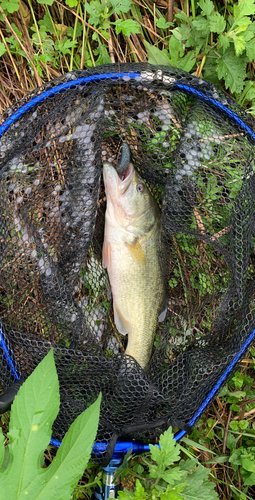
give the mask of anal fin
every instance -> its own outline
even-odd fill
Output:
[[[158,317],[158,322],[163,322],[165,319],[167,312],[167,307],[168,303],[167,302],[167,298],[165,298],[165,299],[162,310]]]

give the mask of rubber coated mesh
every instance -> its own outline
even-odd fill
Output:
[[[227,96],[213,85],[174,68],[154,67],[147,64],[124,64],[98,67],[87,71],[72,72],[32,92],[2,115],[1,124],[27,103],[47,90],[50,95],[16,119],[2,136],[0,143],[0,305],[1,326],[17,371],[26,378],[53,345],[61,392],[61,409],[54,426],[54,438],[61,440],[73,420],[103,392],[103,399],[97,441],[107,443],[116,436],[155,440],[169,425],[185,427],[238,352],[255,326],[254,279],[254,218],[255,182],[254,147],[249,132],[225,111],[230,110],[252,129],[252,119]],[[149,187],[161,210],[162,242],[161,252],[167,290],[168,307],[165,321],[158,324],[149,369],[145,372],[132,357],[124,356],[127,338],[119,333],[114,324],[110,284],[102,262],[106,200],[102,175],[102,162],[119,163],[123,140],[129,145],[132,162]],[[6,359],[1,354],[1,378],[3,391],[12,382]],[[78,79],[107,73],[122,73],[117,79],[112,77],[77,83]],[[50,94],[52,89],[72,81],[70,87]],[[93,460],[102,461],[104,456],[98,452]],[[214,106],[213,99],[223,106]],[[122,74],[134,73],[133,77]]]

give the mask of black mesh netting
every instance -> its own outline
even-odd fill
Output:
[[[170,425],[185,427],[238,352],[255,326],[254,233],[255,168],[253,143],[242,122],[252,129],[253,121],[229,97],[209,83],[173,68],[154,67],[144,63],[104,66],[68,74],[34,91],[2,115],[1,122],[6,121],[32,99],[48,90],[49,95],[15,119],[3,135],[0,144],[0,313],[2,329],[16,368],[22,377],[27,377],[53,345],[61,392],[61,409],[54,426],[54,438],[61,440],[73,420],[103,392],[103,396],[97,442],[108,442],[118,435],[154,439]],[[102,250],[106,201],[101,164],[106,161],[118,166],[123,140],[129,145],[132,162],[152,193],[162,213],[160,253],[166,283],[168,305],[166,319],[156,327],[153,351],[148,370],[144,371],[132,357],[124,355],[128,339],[118,332],[114,323],[110,286],[106,270],[102,266]],[[1,360],[1,381],[3,391],[11,384],[11,374],[3,354]],[[78,79],[93,75],[124,72],[136,75],[92,79],[86,83],[75,83]],[[226,108],[240,118],[241,126],[226,113]],[[64,83],[58,92],[49,92]],[[222,105],[214,107],[213,99]]]

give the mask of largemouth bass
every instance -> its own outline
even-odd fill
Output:
[[[157,321],[163,321],[166,313],[166,290],[160,262],[160,211],[145,183],[135,170],[131,162],[121,178],[110,163],[104,163],[103,172],[107,201],[107,207],[105,217],[105,228],[103,250],[103,267],[107,268],[113,297],[114,320],[119,333],[128,334],[128,342],[126,353],[134,358],[143,369],[147,368],[151,355],[155,336]]]

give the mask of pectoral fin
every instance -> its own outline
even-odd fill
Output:
[[[139,264],[144,265],[145,263],[145,254],[143,249],[141,245],[138,240],[134,240],[136,241],[132,244],[125,243],[134,261],[138,263]]]
[[[111,246],[109,242],[107,243],[104,242],[103,244],[102,259],[102,267],[107,269],[109,272],[111,268]]]
[[[159,316],[158,317],[158,322],[163,322],[165,319],[167,311],[167,297],[164,302],[164,304],[161,312]]]
[[[127,322],[116,305],[113,302],[114,318],[115,325],[117,329],[121,334],[125,335],[129,333],[130,327],[129,323]]]

